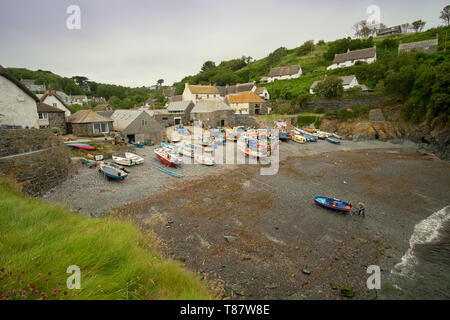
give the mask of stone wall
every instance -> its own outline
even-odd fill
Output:
[[[67,134],[67,126],[65,118],[65,113],[63,112],[48,112],[49,129],[50,128],[58,128],[61,130],[62,134]]]
[[[254,128],[259,128],[260,124],[260,123],[258,120],[251,116],[243,115],[236,115],[235,118],[235,126],[242,126]]]
[[[69,132],[76,136],[83,137],[102,137],[106,134],[104,133],[94,133],[93,130],[93,123],[70,123],[68,124],[69,128]],[[113,132],[113,122],[108,122],[109,129],[109,133]]]
[[[22,187],[22,191],[27,194],[33,196],[40,196],[66,179],[72,172],[72,165],[70,152],[59,137],[53,135],[50,130],[24,130],[4,129],[0,131],[0,174],[14,177]]]
[[[388,98],[386,97],[361,97],[363,98],[341,99],[315,99],[307,102],[306,110],[310,111],[314,111],[315,107],[323,107],[325,111],[330,111],[339,109],[345,107],[351,107],[355,105],[359,105],[361,107],[376,105],[380,104]]]
[[[202,121],[205,128],[210,127],[214,128],[217,127],[223,127],[227,126],[234,127],[235,125],[235,117],[234,110],[230,109],[231,110],[219,110],[212,112],[207,112],[191,113],[191,120],[195,121],[197,120]]]

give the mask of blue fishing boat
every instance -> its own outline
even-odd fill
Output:
[[[333,138],[329,137],[328,136],[325,140],[331,143],[336,144],[340,144],[340,141],[337,140]]]
[[[280,130],[279,135],[279,140],[287,141],[291,139],[291,136],[285,131]]]
[[[128,175],[128,173],[119,166],[116,166],[112,164],[101,164],[99,170],[100,173],[104,174],[107,179],[110,180],[110,179],[117,180],[124,180]]]
[[[319,205],[329,209],[341,212],[350,212],[351,208],[351,204],[347,202],[340,200],[328,197],[322,196],[314,196],[314,201]]]
[[[317,137],[312,136],[308,134],[304,133],[303,136],[310,142],[317,142]]]

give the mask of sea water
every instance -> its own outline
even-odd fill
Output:
[[[401,260],[391,271],[390,281],[394,290],[383,291],[382,296],[389,299],[450,299],[450,206],[448,206],[430,215],[431,216],[417,224],[409,241],[410,247]]]

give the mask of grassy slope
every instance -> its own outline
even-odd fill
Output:
[[[115,220],[111,218],[89,219],[76,215],[57,205],[42,203],[34,199],[24,197],[8,181],[0,180],[0,269],[5,268],[0,274],[0,297],[13,289],[17,290],[26,289],[28,299],[36,299],[43,291],[49,298],[80,299],[210,299],[211,295],[204,285],[192,274],[181,268],[176,262],[165,260],[153,250],[155,240],[145,237],[130,223]],[[78,265],[81,270],[81,290],[68,290],[65,284],[68,276],[65,271],[69,265]],[[32,282],[39,294],[30,294],[28,284]],[[63,290],[55,297],[51,297],[52,291],[59,288]],[[2,275],[12,270],[12,275],[2,279]],[[22,285],[20,279],[25,280]]]

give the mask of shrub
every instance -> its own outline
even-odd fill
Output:
[[[338,77],[332,76],[325,78],[325,80],[318,83],[316,87],[315,86],[314,91],[319,97],[328,98],[335,98],[340,97],[344,94],[343,93],[342,79]]]
[[[323,113],[325,112],[325,111],[323,106],[317,106],[316,108],[315,106],[314,113],[320,113],[318,114]]]

